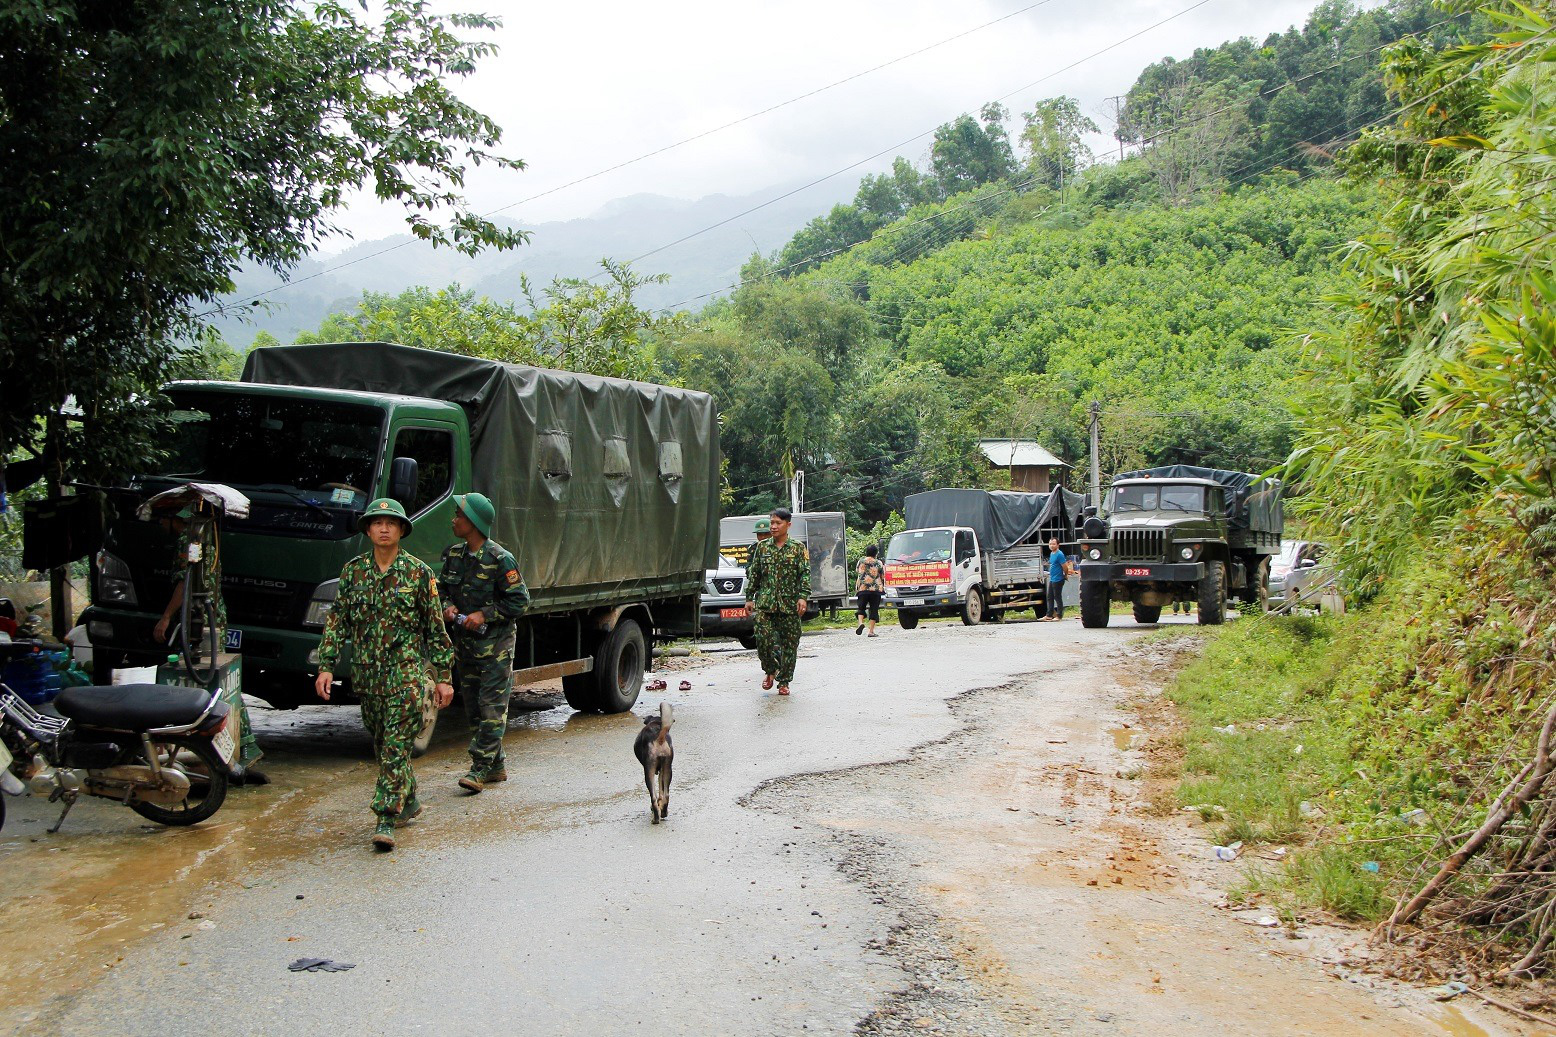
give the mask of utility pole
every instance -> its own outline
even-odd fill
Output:
[[[1121,109],[1121,102],[1125,95],[1118,95],[1104,99],[1113,102],[1114,114],[1115,136],[1119,144],[1119,157],[1121,161],[1124,157],[1124,142],[1120,133]]]
[[[1090,452],[1090,486],[1092,507],[1100,511],[1101,504],[1099,442],[1101,407],[1100,401],[1093,400],[1089,406],[1089,419],[1088,423]]]
[[[803,470],[796,470],[790,484],[791,496],[791,511],[795,514],[801,513],[802,509],[804,486],[804,478],[805,474]]]

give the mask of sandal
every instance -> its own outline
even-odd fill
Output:
[[[679,683],[678,690],[683,692],[692,690],[692,683],[688,680],[683,680]]]
[[[790,689],[786,686],[780,686],[778,689],[777,694],[781,696],[790,696]]]
[[[645,685],[645,691],[661,691],[666,689],[667,685],[663,679],[653,679]]]
[[[773,687],[774,679],[771,675],[764,675],[764,679],[762,685],[763,690],[769,690]]]

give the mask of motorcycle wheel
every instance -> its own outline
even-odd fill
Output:
[[[175,767],[188,777],[190,784],[188,794],[181,804],[167,806],[135,801],[129,805],[138,814],[160,824],[175,826],[187,826],[203,821],[215,813],[223,803],[228,789],[228,773],[213,747],[207,740],[167,737],[151,742],[162,767]]]

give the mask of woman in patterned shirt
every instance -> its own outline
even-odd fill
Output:
[[[884,589],[884,569],[877,557],[878,547],[872,544],[865,548],[865,557],[860,560],[856,568],[856,593],[858,624],[856,628],[856,635],[860,634],[868,624],[870,637],[877,637],[876,628],[879,618],[879,611]]]

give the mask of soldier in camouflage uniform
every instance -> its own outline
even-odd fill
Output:
[[[203,563],[203,591],[211,610],[218,653],[224,651],[228,618],[221,589],[222,579],[220,552],[214,524],[209,518],[197,518],[184,508],[178,515],[163,520],[166,529],[178,538],[178,551],[173,570],[174,589],[166,608],[153,629],[153,638],[158,645],[169,645],[168,632],[175,617],[181,615],[191,542],[199,542]],[[239,784],[268,784],[269,778],[253,766],[263,755],[253,731],[251,720],[240,693],[231,690],[223,692],[223,699],[239,716],[239,746],[233,769],[233,779]],[[211,635],[205,628],[204,610],[191,603],[191,642],[197,655],[204,655],[210,646]]]
[[[803,545],[789,539],[791,512],[786,508],[777,508],[769,516],[772,538],[755,544],[746,571],[746,598],[753,611],[754,631],[759,659],[765,673],[763,689],[771,689],[776,679],[779,695],[789,695],[796,662],[801,631],[801,620],[806,608],[811,576],[808,554]]]
[[[319,651],[320,671],[315,685],[318,696],[328,701],[333,677],[345,640],[352,644],[352,689],[361,701],[363,722],[372,736],[380,769],[372,809],[378,819],[372,842],[377,849],[388,851],[395,846],[394,827],[420,814],[415,775],[410,762],[412,743],[422,726],[429,671],[434,681],[432,692],[439,709],[452,701],[451,669],[454,655],[444,624],[435,576],[429,566],[399,548],[400,539],[413,527],[399,502],[383,497],[370,503],[358,524],[373,549],[347,562],[340,573],[336,599],[328,618]]]
[[[446,603],[443,616],[452,633],[455,663],[454,676],[472,734],[469,750],[471,769],[457,784],[475,795],[489,785],[507,780],[502,741],[507,726],[507,711],[512,688],[515,620],[525,609],[530,599],[513,554],[489,537],[495,517],[495,506],[481,493],[455,495],[456,509],[451,531],[465,542],[444,549],[438,581],[439,592]]]

